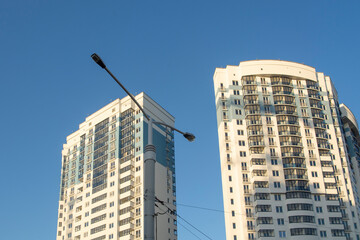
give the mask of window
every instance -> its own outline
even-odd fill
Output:
[[[284,231],[279,231],[279,237],[282,238],[286,238],[286,232]]]
[[[239,146],[245,146],[245,141],[239,141],[238,144],[239,142]]]
[[[246,157],[246,152],[244,151],[240,151],[240,157]]]
[[[280,182],[274,182],[274,188],[280,188],[281,187]]]
[[[284,219],[282,218],[281,218],[277,219],[278,226],[279,225],[284,225]]]
[[[228,170],[231,170],[231,165],[228,165]]]
[[[231,186],[229,190],[230,190],[230,194],[231,193],[233,192],[233,188]]]
[[[241,110],[240,109],[236,109],[235,112],[236,115],[241,115]]]
[[[235,99],[234,102],[235,105],[240,105],[241,104],[240,99]]]
[[[320,237],[323,238],[327,237],[327,235],[326,231],[320,231]]]
[[[244,131],[242,130],[238,130],[237,133],[239,135],[244,135]]]
[[[110,218],[114,217],[114,212],[113,212],[109,214],[109,216]]]
[[[234,90],[233,93],[235,95],[240,95],[239,90]]]
[[[322,213],[323,212],[322,207],[316,207],[316,212],[318,213]]]
[[[277,171],[273,170],[273,172],[272,170],[273,176],[279,176],[279,171]]]
[[[279,194],[275,194],[274,197],[275,197],[275,201],[281,201],[281,195]]]
[[[237,120],[237,125],[242,125],[243,124],[242,120]]]
[[[310,172],[312,173],[312,177],[318,177],[318,176],[317,172]]]
[[[232,181],[232,177],[230,175],[229,177],[229,181],[231,182]]]
[[[234,200],[232,199],[230,199],[231,206],[232,205],[234,204]]]
[[[271,159],[271,165],[277,165],[278,163],[277,159]]]
[[[279,213],[283,212],[282,206],[276,206],[276,212]]]
[[[233,223],[233,229],[236,229],[236,223]]]
[[[319,218],[318,221],[319,226],[320,225],[324,225],[325,223],[324,224],[324,219],[323,218]]]
[[[320,188],[319,183],[313,183],[314,189],[316,189]]]

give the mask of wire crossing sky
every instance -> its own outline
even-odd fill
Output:
[[[359,1],[311,0],[295,1],[276,0],[236,1],[113,1],[72,1],[15,0],[0,2],[0,72],[1,86],[0,91],[2,136],[0,141],[2,150],[0,183],[3,191],[0,200],[0,230],[2,239],[29,239],[44,240],[55,239],[61,164],[61,149],[67,135],[72,133],[86,117],[115,99],[124,97],[125,93],[89,57],[94,52],[98,53],[117,78],[135,95],[143,91],[176,117],[176,127],[196,134],[196,141],[190,144],[180,136],[176,135],[175,145],[177,202],[210,209],[223,209],[214,91],[212,78],[216,67],[238,65],[240,61],[259,59],[280,59],[307,64],[330,76],[339,94],[340,98],[360,120],[360,107],[358,99],[359,80],[357,76],[360,52],[360,32]],[[225,240],[224,216],[218,212],[202,211],[178,205],[177,213],[213,239]],[[202,235],[183,222],[178,227],[179,240],[203,239]]]

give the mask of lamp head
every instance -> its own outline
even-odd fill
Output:
[[[106,66],[100,57],[95,53],[94,52],[91,56],[91,57],[100,67],[105,68],[106,68]]]
[[[186,133],[183,134],[183,135],[187,140],[191,142],[195,140],[195,136],[191,133],[186,132]]]

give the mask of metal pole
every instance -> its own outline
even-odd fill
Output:
[[[144,160],[144,189],[145,193],[144,194],[145,198],[144,205],[144,240],[154,240],[154,224],[155,202],[155,171],[156,153],[156,149],[153,143],[153,132],[152,119],[150,118],[148,122],[148,143],[145,147]]]

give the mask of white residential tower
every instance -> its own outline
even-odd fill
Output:
[[[359,210],[360,204],[359,198],[360,182],[359,169],[360,165],[359,130],[355,117],[345,105],[339,105],[337,93],[329,77],[309,66],[293,62],[272,60],[242,61],[239,66],[228,66],[224,68],[217,68],[214,75],[214,85],[217,113],[219,143],[227,240],[270,239],[302,239],[312,240],[319,239],[360,240]]]
[[[103,240],[112,239],[121,240],[144,239],[144,201],[143,166],[144,149],[147,142],[147,121],[129,96],[112,102],[86,118],[85,122],[81,123],[78,130],[67,137],[67,141],[62,150],[62,161],[60,195],[58,215],[57,240]],[[157,159],[155,167],[155,196],[166,203],[171,209],[176,210],[175,167],[173,130],[159,126],[154,126],[153,135],[153,143],[156,147]],[[173,126],[174,118],[143,92],[135,97],[147,114],[156,121],[160,121]],[[155,217],[156,239],[162,239],[177,240],[176,216],[170,213]],[[155,213],[162,212],[167,209],[155,208]]]

